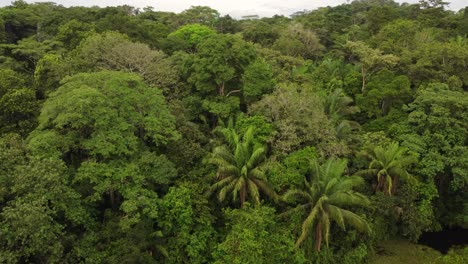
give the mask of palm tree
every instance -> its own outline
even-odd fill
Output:
[[[355,113],[359,111],[358,107],[352,105],[353,99],[345,94],[343,90],[339,88],[337,88],[328,92],[324,97],[324,108],[326,114],[333,123],[339,123],[345,117]]]
[[[349,144],[354,138],[353,136],[353,132],[360,129],[360,126],[358,122],[347,120],[346,117],[353,114],[359,112],[359,108],[357,106],[353,106],[353,99],[345,94],[343,90],[339,88],[337,88],[327,92],[327,93],[324,97],[324,110],[335,130],[335,134],[338,140],[343,140]]]
[[[262,146],[255,144],[252,126],[245,133],[242,138],[237,134],[233,128],[229,128],[221,129],[228,144],[215,147],[208,162],[217,166],[217,177],[218,181],[212,185],[209,191],[210,194],[218,189],[218,199],[223,202],[229,194],[234,202],[240,199],[240,206],[241,208],[248,197],[256,204],[260,204],[260,191],[271,197],[275,198],[277,196],[267,183],[264,168],[266,157],[266,149]]]
[[[385,147],[378,146],[366,153],[372,160],[369,165],[368,169],[360,171],[358,174],[363,175],[377,176],[377,183],[374,191],[382,191],[388,195],[392,195],[396,189],[398,179],[401,178],[410,182],[415,182],[417,181],[412,175],[407,172],[406,168],[410,165],[416,162],[416,158],[407,154],[407,148],[401,147],[398,143],[394,142]]]
[[[370,232],[370,228],[366,221],[358,215],[344,208],[350,206],[368,206],[370,203],[366,196],[352,190],[355,187],[363,183],[363,178],[356,176],[343,176],[347,161],[345,160],[338,160],[330,159],[320,166],[316,162],[309,182],[305,179],[305,183],[302,189],[293,189],[286,192],[284,196],[285,201],[296,202],[297,206],[284,214],[288,214],[297,211],[307,212],[307,216],[303,222],[302,227],[302,233],[295,243],[298,248],[304,240],[311,234],[311,230],[315,230],[314,240],[315,242],[315,250],[320,251],[323,237],[328,248],[331,222],[333,221],[345,231],[345,224],[350,224],[359,231],[366,232]]]

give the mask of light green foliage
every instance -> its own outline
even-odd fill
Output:
[[[276,195],[269,185],[266,178],[265,171],[266,150],[263,146],[256,144],[254,138],[253,127],[250,127],[244,134],[240,135],[232,128],[226,128],[221,130],[226,142],[225,145],[215,147],[208,159],[208,163],[212,164],[217,166],[217,182],[211,186],[209,194],[218,190],[218,199],[223,202],[227,196],[231,196],[234,203],[239,200],[241,209],[247,199],[249,199],[256,205],[260,204],[260,191],[272,198],[276,198]]]
[[[256,207],[246,206],[242,209],[226,210],[225,215],[228,225],[228,232],[222,243],[219,244],[213,254],[215,261],[212,263],[234,263],[238,264],[245,263],[259,264],[268,263],[305,263],[304,257],[301,252],[293,249],[294,245],[293,238],[289,232],[281,227],[277,222],[274,209],[266,206]]]
[[[351,211],[345,209],[342,207],[355,206],[368,206],[370,203],[367,197],[353,190],[356,187],[363,184],[363,179],[357,176],[343,176],[348,161],[329,159],[324,164],[320,165],[316,162],[311,169],[312,173],[309,177],[305,179],[303,188],[299,189],[290,189],[284,195],[283,199],[297,205],[288,212],[300,211],[304,212],[304,218],[301,234],[297,240],[295,246],[298,247],[314,233],[314,247],[316,251],[321,251],[322,238],[328,248],[330,234],[331,222],[334,222],[344,230],[346,225],[351,225],[361,232],[370,232],[370,228],[365,219]]]
[[[215,242],[214,237],[216,233],[212,225],[214,220],[212,216],[206,199],[201,192],[201,186],[187,182],[180,187],[171,187],[168,192],[161,200],[161,215],[158,221],[163,233],[168,236],[168,263],[206,263],[210,258],[210,253]]]
[[[258,100],[262,95],[272,92],[276,85],[276,82],[273,74],[272,67],[263,60],[257,60],[255,61],[246,68],[242,76],[242,92],[244,99],[247,103],[251,103]]]
[[[62,82],[63,84],[56,92],[52,93],[44,105],[39,118],[39,126],[30,139],[35,146],[41,148],[40,143],[35,140],[44,137],[54,137],[54,140],[62,143],[60,149],[65,153],[69,153],[74,158],[81,160],[87,157],[102,158],[106,159],[116,155],[121,156],[132,155],[140,146],[141,142],[147,141],[152,143],[156,146],[161,146],[178,137],[174,129],[174,119],[165,106],[164,98],[158,90],[149,88],[141,82],[141,79],[134,75],[118,72],[110,72],[105,71],[91,74],[79,74],[66,79]]]
[[[174,123],[174,118],[168,111],[164,98],[159,90],[150,88],[143,84],[140,78],[132,74],[105,71],[96,73],[75,75],[64,80],[61,87],[51,94],[45,103],[40,117],[39,126],[29,137],[30,146],[34,153],[42,157],[61,157],[73,172],[71,182],[76,189],[91,212],[101,207],[108,208],[100,226],[101,232],[94,228],[89,232],[97,232],[99,238],[93,243],[108,245],[99,249],[95,254],[83,255],[80,250],[88,251],[85,245],[78,244],[70,257],[79,259],[100,260],[105,259],[112,262],[118,259],[133,262],[145,262],[155,260],[148,252],[154,252],[156,259],[164,249],[155,243],[148,244],[148,241],[158,238],[157,231],[153,229],[152,223],[159,215],[157,190],[173,181],[177,173],[172,163],[164,155],[156,154],[159,148],[178,138]]]
[[[468,247],[464,246],[465,247],[450,249],[449,251],[446,255],[438,257],[435,261],[431,262],[431,264],[462,264],[467,262],[468,260]]]
[[[157,198],[156,188],[169,183],[176,175],[176,171],[171,162],[162,155],[157,155],[154,151],[178,137],[174,124],[174,118],[168,111],[160,91],[145,86],[137,76],[120,72],[100,72],[89,74],[79,74],[66,79],[58,90],[50,95],[43,108],[39,121],[39,126],[29,138],[31,147],[36,154],[43,157],[53,156],[62,158],[70,168],[77,169],[73,181],[89,206],[97,206],[101,203],[108,204],[112,211],[121,210],[126,216],[117,222],[124,233],[146,221],[157,217]]]
[[[385,68],[390,68],[394,66],[399,62],[399,58],[393,55],[389,54],[382,54],[383,52],[378,49],[373,49],[364,43],[359,41],[357,42],[348,41],[346,44],[346,48],[350,50],[353,55],[357,56],[361,65],[362,87],[361,89],[362,93],[366,93],[366,84],[368,79],[375,73]]]
[[[127,216],[119,223],[123,229],[128,229],[139,222],[143,218],[148,217],[154,219],[158,216],[157,204],[158,196],[154,189],[162,183],[168,181],[164,178],[172,178],[177,174],[172,164],[166,161],[164,157],[152,157],[154,165],[161,163],[159,167],[153,169],[149,177],[144,169],[146,164],[140,167],[136,164],[131,163],[125,164],[123,162],[113,161],[105,163],[91,162],[83,162],[77,172],[73,181],[93,189],[88,189],[84,198],[89,204],[95,204],[100,202],[104,199],[109,202],[110,206],[113,210],[117,210],[118,206]],[[170,175],[164,175],[169,171]],[[143,159],[148,157],[141,157]]]
[[[91,70],[118,70],[137,74],[144,78],[146,82],[156,85],[160,88],[168,88],[176,84],[178,80],[177,72],[172,67],[171,63],[162,52],[155,50],[151,50],[148,45],[141,43],[135,43],[130,41],[125,35],[114,32],[109,32],[105,33],[92,35],[84,40],[77,49],[74,57],[76,65],[74,65],[76,71],[81,72],[87,72]]]
[[[195,52],[197,45],[203,41],[203,40],[211,35],[216,34],[216,31],[207,26],[202,25],[198,24],[190,24],[181,27],[167,36],[167,50],[174,51],[180,50],[188,52]]]
[[[57,40],[62,42],[66,48],[70,50],[73,49],[79,45],[81,41],[90,35],[94,33],[93,25],[86,23],[81,22],[75,19],[73,19],[65,24],[61,25],[58,30],[56,37]]]
[[[339,152],[340,150],[336,150],[331,146],[324,143],[330,142],[334,136],[319,96],[311,87],[301,87],[296,85],[278,87],[273,93],[265,96],[258,102],[252,105],[249,111],[253,114],[266,116],[267,120],[273,123],[278,133],[273,144],[274,151],[284,154],[297,150],[306,145],[313,145],[321,143],[322,141],[323,145],[319,145],[320,150],[328,153]]]
[[[273,44],[272,48],[281,52],[286,55],[295,57],[296,56],[300,56],[304,58],[316,58],[321,54],[324,47],[320,44],[320,40],[314,31],[309,30],[304,28],[302,24],[296,23],[289,25],[284,31],[278,40]]]

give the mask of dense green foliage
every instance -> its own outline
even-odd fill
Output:
[[[446,3],[438,0],[421,0],[419,4],[398,4],[391,0],[359,0],[333,7],[257,20],[235,20],[208,7],[195,6],[178,14],[130,7],[64,7],[50,2],[30,4],[20,0],[0,9],[0,263],[366,263],[384,241],[417,241],[421,233],[449,228],[468,228],[468,7],[456,12],[445,9]],[[466,248],[454,248],[446,255],[433,260],[437,263],[466,263]]]

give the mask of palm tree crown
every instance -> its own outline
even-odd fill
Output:
[[[210,187],[210,194],[218,189],[218,199],[223,202],[229,194],[234,202],[240,199],[240,206],[241,208],[248,197],[256,204],[260,204],[260,191],[271,197],[275,197],[275,193],[269,186],[266,179],[264,168],[264,163],[266,159],[266,149],[262,146],[255,144],[253,132],[253,127],[250,127],[241,138],[232,127],[221,130],[227,142],[226,145],[215,147],[208,161],[218,167],[217,174],[218,181]]]
[[[372,160],[369,165],[368,169],[360,171],[359,174],[364,175],[371,175],[377,177],[377,184],[375,190],[378,191],[382,191],[388,195],[392,195],[396,189],[396,184],[398,177],[411,182],[415,182],[416,180],[412,175],[407,172],[406,168],[417,161],[414,157],[407,154],[408,150],[397,143],[393,142],[385,148],[380,146],[375,147],[374,149],[368,152],[368,154]]]
[[[302,232],[296,243],[296,247],[299,247],[302,243],[310,234],[311,230],[315,229],[315,250],[320,251],[323,236],[328,248],[331,222],[333,221],[345,231],[345,224],[350,224],[358,230],[364,232],[369,232],[370,229],[366,221],[358,215],[343,208],[350,206],[365,206],[369,205],[369,201],[366,196],[352,190],[355,187],[363,183],[363,178],[356,176],[343,176],[347,161],[345,160],[339,160],[329,159],[322,165],[315,164],[313,167],[313,175],[309,181],[306,180],[302,189],[293,189],[286,192],[284,196],[285,201],[295,202],[297,206],[286,213],[294,211],[303,211],[308,214],[302,225]]]

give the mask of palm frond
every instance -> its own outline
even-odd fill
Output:
[[[248,179],[247,180],[247,185],[249,193],[251,198],[255,203],[257,205],[261,204],[260,203],[260,194],[257,186],[252,180]]]
[[[249,171],[249,176],[250,178],[254,178],[262,180],[264,180],[266,179],[265,172],[261,169],[258,167],[257,168],[253,168],[255,169]]]
[[[337,185],[336,183],[330,191],[330,193],[334,193],[340,191],[346,191],[351,190],[356,187],[360,186],[364,184],[364,180],[362,177],[356,176],[350,176],[348,177],[342,177],[340,181],[338,181]]]
[[[326,210],[329,214],[332,220],[334,221],[344,230],[346,229],[345,225],[344,218],[341,212],[342,209],[338,207],[333,205],[327,204],[326,209]]]
[[[303,199],[306,202],[311,202],[313,198],[311,197],[309,193],[298,189],[290,189],[282,196],[284,201],[286,201],[288,202],[295,198]]]
[[[265,150],[263,147],[259,147],[255,149],[254,150],[249,159],[247,162],[247,167],[250,168],[248,169],[253,168],[263,162],[265,158]]]
[[[240,194],[241,189],[245,186],[246,182],[244,177],[238,177],[237,180],[233,190],[233,200],[236,201],[237,201],[237,196],[239,192]]]
[[[369,199],[365,196],[359,193],[352,191],[348,191],[346,192],[339,192],[335,193],[328,198],[328,202],[333,205],[342,206],[360,206],[365,207],[369,205],[370,203]]]
[[[370,233],[371,231],[370,227],[366,221],[360,216],[350,211],[341,208],[341,212],[346,223],[349,224],[359,231],[362,232],[366,233]]]
[[[218,200],[222,202],[223,201],[224,201],[228,193],[231,193],[234,201],[236,200],[235,193],[235,192],[233,193],[231,192],[233,192],[234,189],[236,184],[237,184],[237,178],[234,177],[232,181],[228,184],[230,185],[226,185],[222,188],[221,189],[218,194]]]
[[[210,189],[211,189],[215,190],[220,188],[221,187],[222,187],[227,184],[230,183],[235,180],[235,176],[229,176],[225,178],[224,178],[221,180],[211,185]]]
[[[252,181],[258,188],[269,197],[275,199],[273,200],[277,201],[277,195],[273,188],[271,186],[270,187],[266,181],[264,181],[257,179],[253,178]]]
[[[313,224],[318,214],[319,210],[319,209],[316,205],[311,211],[307,217],[304,221],[302,225],[302,231],[300,236],[296,242],[295,245],[296,248],[298,248],[307,237],[311,228],[313,227]]]
[[[308,203],[306,204],[302,204],[288,210],[280,214],[279,213],[279,217],[285,217],[297,212],[303,212],[309,209],[310,208],[310,204]]]

